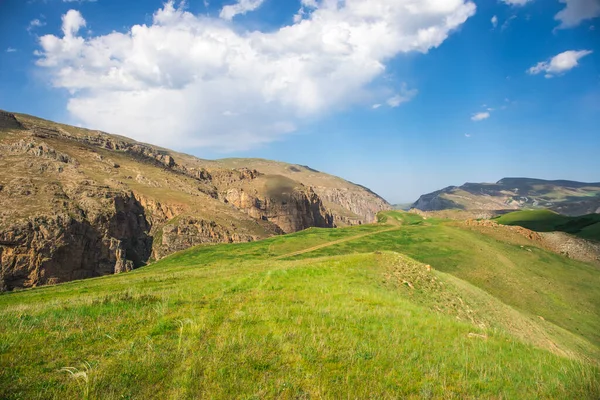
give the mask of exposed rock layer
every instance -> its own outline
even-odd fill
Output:
[[[86,218],[83,212],[78,215],[63,214],[33,218],[13,225],[0,231],[0,256],[1,272],[0,289],[9,290],[18,287],[29,287],[128,271],[145,264],[149,258],[152,246],[152,239],[149,235],[150,227],[145,217],[144,209],[132,195],[117,195],[111,199],[114,203],[112,212],[99,214],[92,219]]]

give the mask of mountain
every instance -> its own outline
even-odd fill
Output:
[[[436,211],[450,209],[473,210],[489,210],[496,211],[530,209],[549,209],[564,215],[576,216],[600,212],[600,183],[586,183],[563,180],[550,181],[546,180],[525,178],[506,178],[494,183],[467,183],[460,187],[452,186],[420,197],[411,207],[425,211]]]
[[[233,159],[210,161],[135,141],[121,136],[60,124],[26,115],[0,112],[0,290],[49,284],[131,270],[176,251],[204,243],[245,242],[314,227],[329,227],[374,223],[376,212],[390,208],[385,200],[363,187],[303,166],[263,160]]]

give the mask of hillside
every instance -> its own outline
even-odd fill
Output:
[[[576,216],[600,212],[600,183],[587,183],[559,180],[553,181],[525,178],[506,178],[494,183],[467,183],[460,187],[452,186],[420,197],[413,207],[424,211],[433,211],[449,209],[498,211],[528,209],[550,209],[564,215]]]
[[[305,167],[257,160],[235,160],[209,161],[134,141],[123,137],[56,123],[25,115],[0,112],[0,291],[60,282],[127,271],[180,250],[203,243],[245,242],[314,227],[332,227],[375,222],[375,213],[390,207],[385,201],[365,188]]]
[[[370,190],[364,187],[331,175],[325,174],[303,165],[292,165],[285,163],[261,159],[231,159],[217,160],[214,165],[222,167],[235,169],[244,168],[255,169],[266,174],[283,176],[313,188],[327,209],[331,211],[334,218],[335,226],[343,226],[374,222],[379,211],[390,209],[391,207],[385,200]]]
[[[506,225],[516,225],[539,232],[564,232],[586,239],[594,240],[600,242],[600,214],[592,214],[575,217],[570,217],[562,215],[546,210],[534,210],[530,211],[519,211],[506,214],[495,218],[496,222]]]
[[[595,266],[569,259],[540,248],[536,242],[508,228],[502,235],[457,221],[423,218],[414,214],[388,212],[378,216],[382,223],[337,229],[313,229],[250,243],[195,247],[129,273],[4,294],[0,296],[0,398],[30,398],[344,398],[558,398],[597,399],[600,394],[600,300],[600,270]]]

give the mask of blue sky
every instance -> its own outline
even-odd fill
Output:
[[[424,193],[450,185],[497,180],[510,175],[600,182],[600,0],[509,0],[503,1],[323,0],[283,1],[269,0],[189,1],[182,3],[116,1],[0,0],[0,108],[124,135],[205,158],[260,157],[307,165],[367,186],[393,202],[411,202]]]

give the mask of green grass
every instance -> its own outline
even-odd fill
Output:
[[[296,398],[563,398],[594,399],[600,397],[597,338],[599,315],[599,269],[539,250],[528,251],[439,221],[419,220],[407,214],[386,214],[402,225],[370,225],[332,230],[314,229],[253,243],[196,247],[129,273],[0,295],[0,398],[87,398],[91,399]],[[400,250],[435,267],[430,273],[421,262],[388,250]],[[275,258],[305,250],[292,260]],[[509,268],[500,258],[500,254],[516,264]],[[570,308],[567,322],[560,320]]]
[[[548,210],[527,210],[525,211],[518,211],[506,214],[495,219],[496,222],[506,225],[518,225],[534,231],[543,232],[561,231],[585,238],[600,241],[600,214],[592,214],[575,217],[564,216]]]
[[[447,272],[485,290],[505,303],[530,315],[539,316],[577,335],[581,335],[596,346],[600,346],[600,278],[600,272],[597,267],[569,259],[543,250],[536,247],[526,248],[502,242],[475,232],[468,231],[452,225],[437,224],[424,226],[407,226],[400,230],[382,233],[378,235],[336,245],[297,256],[296,259],[330,256],[353,253],[362,253],[385,249],[406,254],[441,271]]]
[[[390,211],[384,211],[386,212],[381,212],[377,215],[377,219],[379,223],[385,223],[395,225],[419,225],[423,223],[424,219],[420,215],[406,212]]]
[[[578,236],[579,236],[586,239],[595,240],[600,240],[600,222],[587,226],[581,230],[578,234]]]

